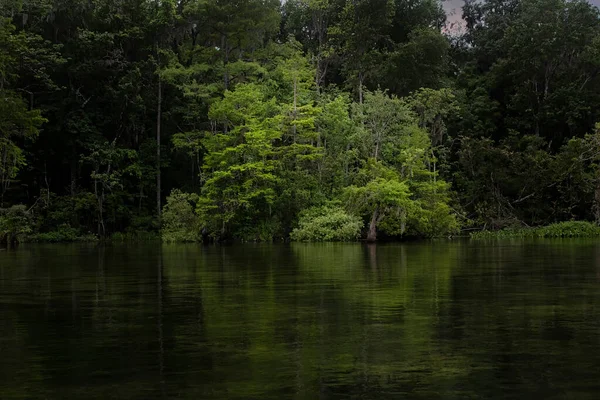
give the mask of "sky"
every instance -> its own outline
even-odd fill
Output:
[[[460,21],[462,13],[461,8],[463,4],[463,0],[443,0],[442,4],[446,13],[448,16],[448,21],[453,23]]]
[[[448,16],[447,21],[452,24],[453,23],[461,23],[461,18],[462,12],[461,8],[463,4],[463,0],[442,0],[442,4],[445,11]],[[600,0],[589,0],[590,3],[600,8]]]

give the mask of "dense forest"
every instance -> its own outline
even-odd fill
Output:
[[[28,239],[54,241],[112,237],[141,238],[160,234],[167,241],[198,241],[342,240],[449,236],[462,231],[545,225],[560,221],[600,221],[600,53],[600,10],[584,1],[546,0],[466,0],[459,26],[449,24],[439,0],[109,0],[0,0],[0,237],[5,241]]]

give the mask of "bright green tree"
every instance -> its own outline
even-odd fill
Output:
[[[203,225],[212,234],[221,238],[235,233],[235,228],[242,224],[252,224],[272,214],[272,206],[275,200],[277,184],[279,180],[275,173],[277,161],[275,157],[274,142],[282,138],[280,110],[274,99],[268,99],[260,86],[255,84],[238,85],[235,90],[226,92],[224,98],[211,107],[209,117],[220,125],[228,128],[223,132],[207,132],[205,142],[208,152],[205,158],[204,170],[207,177],[198,202],[197,210]]]
[[[356,173],[355,184],[345,189],[345,196],[350,207],[363,215],[367,215],[370,222],[366,240],[373,241],[377,240],[377,232],[379,228],[390,235],[404,235],[408,233],[427,236],[432,236],[455,231],[458,227],[454,213],[449,206],[448,186],[444,181],[437,179],[437,172],[428,171],[431,142],[425,130],[419,126],[417,117],[409,108],[406,102],[380,91],[366,93],[364,103],[355,105],[356,120],[360,127],[355,144],[362,149],[363,167]]]

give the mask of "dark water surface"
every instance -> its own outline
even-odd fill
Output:
[[[192,245],[25,245],[14,251],[0,251],[0,399],[418,399],[600,399],[600,243],[593,241],[548,241],[479,243],[455,241],[368,246],[359,244],[315,245],[251,245],[205,248]]]

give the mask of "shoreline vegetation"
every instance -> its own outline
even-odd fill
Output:
[[[586,221],[566,221],[539,227],[526,227],[506,228],[495,231],[480,231],[471,233],[470,238],[476,240],[503,239],[508,238],[583,238],[600,237],[600,226]]]
[[[584,0],[488,0],[463,2],[461,29],[455,29],[439,0],[244,0],[119,0],[83,2],[78,0],[18,0],[0,4],[0,243],[37,242],[162,240],[168,242],[381,241],[452,237],[488,227],[492,230],[472,233],[472,238],[597,236],[600,212],[600,9]]]
[[[497,230],[482,230],[465,235],[459,234],[446,239],[467,238],[477,241],[509,239],[556,238],[589,238],[600,237],[600,226],[586,221],[566,221],[538,227],[514,227]],[[22,243],[76,243],[105,241],[115,243],[154,241],[161,241],[167,243],[202,243],[201,238],[174,236],[172,234],[142,231],[126,233],[115,233],[108,238],[102,239],[92,233],[80,236],[76,231],[63,227],[57,231],[22,236],[15,242]],[[307,229],[305,225],[291,233],[290,242],[366,242],[354,228],[359,224],[356,220],[349,220],[346,216],[342,216],[344,224],[341,225],[339,231],[332,229]],[[7,245],[11,238],[4,232],[0,232],[0,244]],[[333,220],[340,217],[333,215]],[[283,239],[278,242],[288,241]]]

